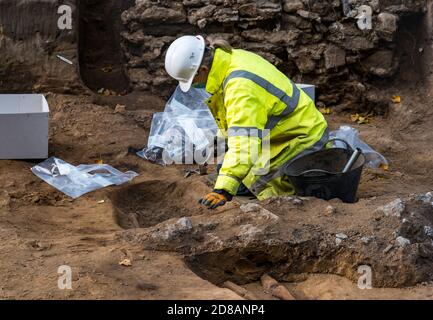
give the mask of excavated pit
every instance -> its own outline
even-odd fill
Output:
[[[124,229],[139,228],[148,228],[159,224],[170,219],[203,214],[204,210],[197,204],[197,200],[205,193],[191,192],[188,181],[175,182],[171,182],[156,180],[129,186],[121,189],[111,194],[111,198],[115,211],[117,223]]]

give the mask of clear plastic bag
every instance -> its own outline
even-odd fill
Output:
[[[113,185],[120,185],[130,181],[139,175],[131,171],[124,173],[106,164],[100,165],[80,165],[76,167],[58,158],[52,157],[31,169],[34,174],[58,190],[75,199],[87,193],[106,187]]]
[[[191,88],[189,92],[185,93],[178,87],[167,103],[164,113],[156,113],[153,118],[147,148],[137,153],[137,155],[152,162],[164,165],[173,163],[182,164],[189,164],[206,162],[206,159],[211,157],[210,147],[214,145],[214,140],[217,134],[218,128],[216,123],[208,107],[204,102],[211,96],[203,89]],[[196,161],[196,155],[200,155],[200,161]]]
[[[388,166],[389,164],[386,158],[366,144],[366,143],[359,138],[359,132],[355,128],[348,126],[341,126],[339,130],[331,132],[330,137],[332,139],[341,139],[345,141],[354,149],[359,148],[363,153],[366,158],[366,166],[373,168],[379,168],[384,165]],[[343,142],[335,141],[334,143],[336,147],[346,148]]]

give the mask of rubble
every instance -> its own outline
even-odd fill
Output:
[[[410,245],[411,243],[412,242],[408,239],[401,236],[400,236],[396,238],[396,245],[401,246],[399,247],[404,247]]]
[[[392,216],[400,218],[405,210],[406,209],[405,204],[402,199],[396,199],[390,203],[377,209],[376,212],[378,212],[382,213],[386,216]]]
[[[251,203],[244,205],[239,208],[245,213],[257,212],[261,210],[263,208],[259,205],[254,203]]]
[[[367,245],[371,243],[373,241],[374,237],[366,236],[365,236],[360,239],[363,244]]]
[[[432,204],[433,206],[433,192],[429,192],[425,194],[417,195],[416,194],[415,199],[423,202],[428,204]]]
[[[424,233],[428,236],[432,238],[433,238],[433,228],[430,226],[424,226]]]
[[[335,207],[331,206],[327,206],[325,209],[325,214],[330,216],[335,214],[337,213],[337,209]]]
[[[178,238],[182,235],[190,233],[193,229],[193,227],[191,219],[185,217],[175,221],[166,223],[163,228],[155,230],[155,232],[151,235],[154,240],[165,241],[171,241]]]
[[[340,234],[336,234],[336,237],[335,242],[337,246],[341,245],[343,241],[347,240],[348,238],[348,236],[347,235],[343,233],[338,233]]]
[[[115,113],[117,113],[122,114],[126,112],[126,106],[122,105],[116,105],[115,109]]]

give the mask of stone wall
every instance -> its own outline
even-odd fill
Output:
[[[398,29],[404,18],[419,15],[421,20],[426,6],[425,1],[405,0],[263,0],[254,1],[246,0],[184,0],[172,1],[136,0],[136,5],[123,13],[122,20],[126,30],[122,33],[123,41],[123,48],[127,61],[127,67],[132,86],[139,90],[153,89],[166,94],[172,90],[175,84],[165,73],[163,64],[165,52],[169,45],[176,37],[186,34],[204,34],[207,38],[220,37],[227,39],[236,47],[257,52],[279,67],[284,72],[298,82],[308,82],[316,84],[319,90],[318,105],[335,105],[351,108],[384,103],[376,83],[378,79],[391,79],[398,73],[400,62]],[[371,29],[361,15],[368,15],[370,9],[372,14]]]

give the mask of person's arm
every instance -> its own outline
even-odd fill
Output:
[[[228,151],[225,156],[223,165],[215,186],[215,190],[224,190],[232,195],[236,195],[242,181],[248,174],[261,152],[261,139],[263,130],[267,122],[267,109],[264,101],[257,97],[258,95],[251,92],[251,85],[247,79],[234,79],[228,83],[225,92],[225,102],[228,131]]]

